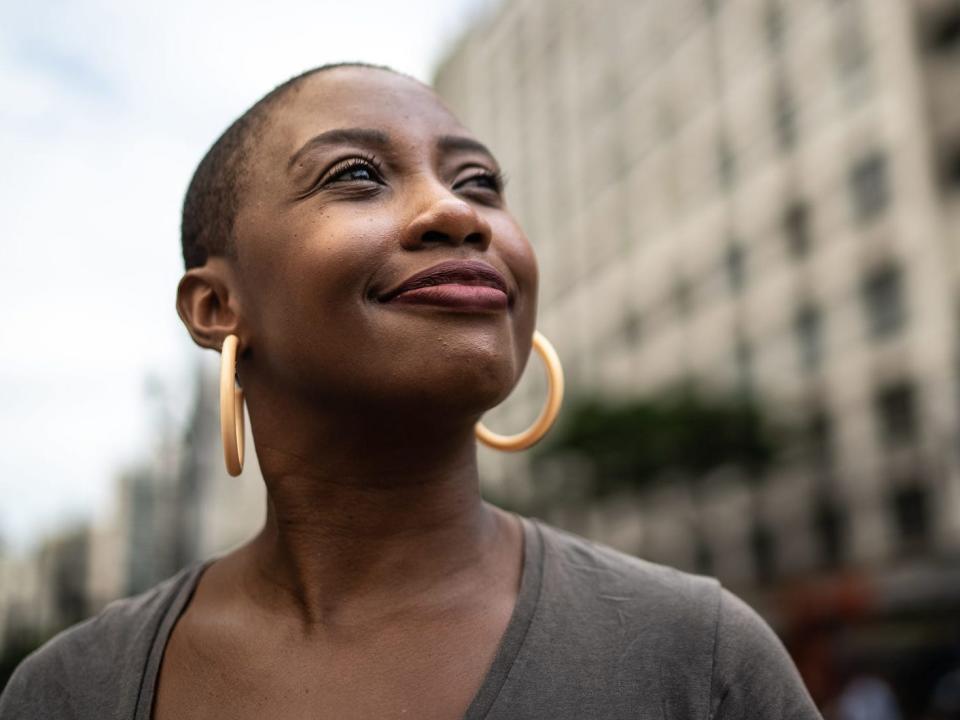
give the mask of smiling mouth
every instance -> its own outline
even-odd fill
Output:
[[[507,284],[503,276],[487,263],[476,261],[447,261],[431,267],[408,278],[397,287],[379,296],[380,303],[390,303],[438,306],[453,310],[470,311],[497,311],[507,309],[511,300]]]

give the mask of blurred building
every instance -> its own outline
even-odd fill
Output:
[[[20,589],[24,598],[29,600],[29,605],[20,608],[32,623],[44,627],[63,625],[76,622],[86,617],[89,611],[86,593],[86,583],[88,538],[86,526],[79,525],[68,528],[44,540],[37,551],[37,561],[33,571],[26,568],[20,579],[26,582]]]
[[[737,589],[798,587],[794,602],[768,606],[815,614],[810,603],[825,602],[832,612],[861,607],[861,594],[904,606],[957,598],[956,562],[960,554],[960,393],[960,4],[954,0],[685,0],[670,2],[557,0],[511,0],[454,46],[435,77],[438,91],[472,131],[492,148],[510,179],[507,199],[536,248],[541,270],[539,328],[556,344],[574,392],[642,393],[677,384],[748,392],[803,432],[781,464],[762,484],[724,472],[693,494],[686,485],[665,483],[636,498],[619,498],[600,507],[558,509],[552,518],[649,558],[715,573]],[[498,498],[529,494],[524,458],[485,453],[485,472]],[[541,382],[525,382],[487,424],[510,432],[529,422],[544,398]]]
[[[98,551],[91,560],[91,595],[111,599],[141,592],[193,562],[210,558],[252,538],[263,523],[265,510],[265,491],[247,421],[246,455],[243,474],[238,479],[227,475],[220,438],[218,394],[218,364],[197,365],[191,413],[184,427],[167,432],[160,430],[151,462],[127,471],[120,476],[114,497],[116,506],[112,516],[100,520],[92,530],[93,545]]]
[[[0,554],[0,689],[13,669],[14,661],[46,639],[54,632],[85,618],[92,612],[87,592],[89,541],[88,528],[84,525],[74,525],[44,539],[29,557]]]
[[[209,558],[253,537],[263,521],[265,509],[265,492],[247,422],[247,455],[243,474],[236,479],[226,473],[219,433],[218,378],[216,365],[199,364],[196,371],[191,414],[183,428],[158,431],[158,441],[150,462],[129,470],[120,476],[114,496],[115,508],[112,514],[96,523],[91,532],[94,551],[90,564],[91,597],[112,599],[141,592],[193,562]]]
[[[221,553],[253,537],[264,522],[266,509],[266,491],[255,452],[250,423],[247,416],[244,469],[240,477],[230,477],[226,470],[220,436],[219,413],[219,364],[201,364],[198,369],[193,413],[184,434],[184,453],[179,475],[179,502],[182,524],[179,536],[183,545],[181,552],[183,563]]]
[[[177,429],[161,411],[156,426],[157,439],[148,457],[117,475],[111,506],[91,523],[72,527],[42,539],[36,548],[24,554],[0,554],[0,690],[21,657],[60,630],[94,614],[115,599],[143,592],[188,564],[211,557],[253,537],[264,520],[265,492],[248,429],[246,469],[239,479],[227,476],[220,442],[216,367],[198,366],[193,411],[184,430]],[[163,405],[163,388],[151,387],[154,404]]]

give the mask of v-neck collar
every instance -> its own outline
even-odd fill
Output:
[[[531,520],[518,516],[521,520],[524,533],[524,555],[520,586],[515,606],[500,642],[492,664],[464,716],[463,720],[481,720],[486,717],[496,701],[522,647],[539,602],[543,570],[543,541],[539,527]]]
[[[540,529],[533,521],[518,515],[522,525],[524,541],[521,581],[516,602],[492,663],[479,689],[468,707],[462,720],[481,720],[486,717],[496,700],[509,674],[522,647],[539,602],[543,571],[543,541]],[[151,720],[153,701],[163,655],[175,625],[186,609],[206,568],[217,559],[213,558],[196,563],[185,570],[186,577],[162,617],[146,658],[133,720]]]

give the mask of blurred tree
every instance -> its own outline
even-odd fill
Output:
[[[640,489],[668,473],[684,475],[694,481],[723,466],[739,466],[748,477],[759,478],[776,458],[778,433],[757,403],[748,396],[709,396],[688,387],[645,397],[610,399],[595,397],[574,399],[565,411],[562,423],[533,456],[534,473],[558,459],[578,459],[590,467],[585,494],[600,497],[619,491]]]

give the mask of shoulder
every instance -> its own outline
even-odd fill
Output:
[[[619,601],[643,605],[648,612],[717,617],[721,595],[721,585],[715,578],[690,573],[636,557],[538,521],[533,521],[540,530],[544,545],[545,565],[549,567],[549,572],[560,577],[568,588],[588,601],[612,601],[615,597]]]
[[[569,702],[579,704],[583,716],[629,716],[641,710],[675,718],[706,718],[709,710],[710,681],[721,589],[718,581],[631,556],[535,520],[543,548],[541,595],[528,642],[545,664],[562,662],[566,668],[564,681],[555,693],[570,693]],[[595,705],[583,704],[583,697],[594,698]],[[555,669],[543,667],[543,674],[555,673]]]
[[[197,566],[191,566],[140,595],[112,602],[97,615],[60,633],[29,656],[19,665],[0,697],[0,719],[27,717],[110,718],[130,707],[132,712],[146,660],[164,615],[181,590],[196,574]]]
[[[722,593],[718,617],[711,702],[711,718],[781,718],[785,720],[814,720],[821,717],[814,704],[793,662],[780,640],[766,622],[748,605],[735,595],[724,589]]]
[[[638,696],[657,697],[657,704],[668,716],[715,718],[819,718],[789,656],[773,631],[756,612],[713,578],[690,573],[635,557],[534,520],[542,538],[544,555],[543,596],[539,607],[548,624],[570,635],[583,635],[577,650],[600,660],[597,672],[616,675],[619,687],[636,687]]]

